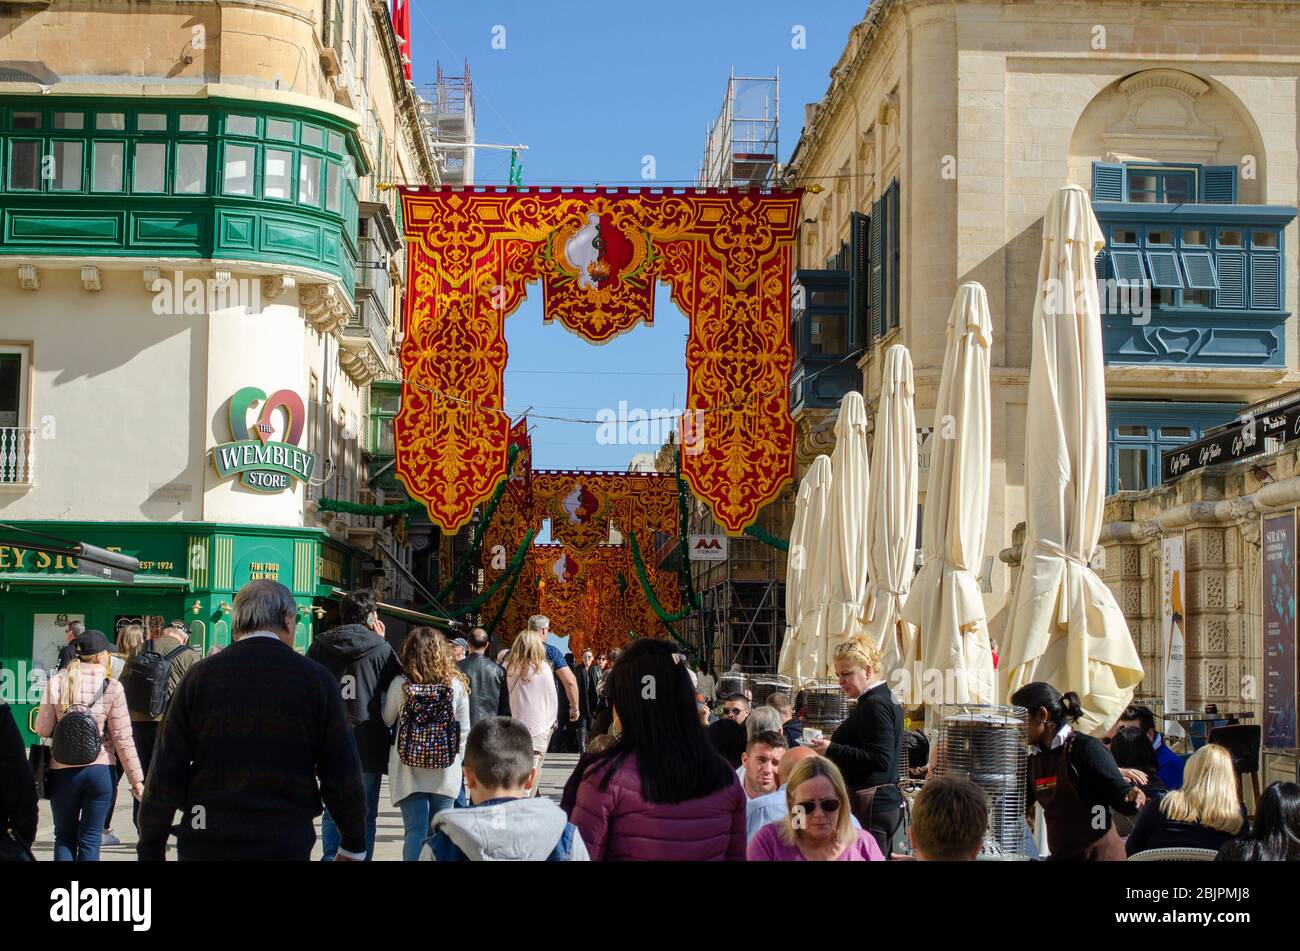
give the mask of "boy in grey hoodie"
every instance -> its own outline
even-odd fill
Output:
[[[543,797],[527,798],[538,777],[530,734],[522,724],[507,717],[492,717],[478,722],[468,734],[463,761],[464,779],[472,804],[469,808],[446,810],[436,815],[432,834],[426,841],[420,859],[429,861],[589,861],[588,852],[579,832],[555,803]]]

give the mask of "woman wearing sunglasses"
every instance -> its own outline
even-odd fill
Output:
[[[747,857],[749,861],[883,861],[883,855],[869,831],[853,827],[848,794],[843,777],[834,763],[823,756],[809,756],[798,763],[791,773],[786,786],[787,814],[785,818],[765,825],[748,844]]]

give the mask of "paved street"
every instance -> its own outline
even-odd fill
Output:
[[[376,860],[400,861],[403,838],[402,822],[400,812],[390,800],[386,780],[380,796],[380,812],[376,836]],[[114,833],[123,841],[120,846],[107,846],[102,849],[101,861],[134,861],[137,837],[131,821],[131,798],[124,779],[119,785],[119,793],[112,825]],[[577,754],[550,754],[543,769],[541,793],[558,802],[562,789],[578,759]],[[53,823],[48,801],[41,801],[41,819],[34,851],[38,860],[53,860]],[[321,853],[319,820],[317,826],[318,841],[313,851],[313,858],[319,858]],[[169,858],[175,857],[174,849],[169,849]]]

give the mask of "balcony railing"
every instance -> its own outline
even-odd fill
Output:
[[[31,428],[0,427],[0,484],[29,485],[34,482],[34,462],[35,430]]]

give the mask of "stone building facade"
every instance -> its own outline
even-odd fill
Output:
[[[1000,636],[1015,576],[1000,557],[1024,517],[1025,406],[1043,211],[1053,191],[1070,182],[1089,189],[1109,246],[1098,259],[1100,279],[1136,281],[1149,296],[1147,308],[1114,306],[1103,316],[1109,424],[1109,487],[1108,520],[1142,522],[1166,504],[1167,490],[1159,490],[1159,453],[1229,421],[1246,406],[1290,390],[1300,382],[1296,320],[1297,104],[1300,100],[1300,4],[1291,0],[962,0],[874,0],[845,43],[824,98],[806,108],[805,127],[782,181],[807,188],[795,279],[810,291],[803,324],[796,306],[793,403],[801,431],[800,471],[833,440],[830,424],[840,395],[859,385],[873,405],[885,352],[895,342],[908,346],[915,366],[917,426],[931,429],[943,356],[945,322],[959,284],[974,280],[986,287],[993,321],[991,500],[982,574],[992,636]],[[1216,647],[1197,661],[1195,690],[1230,696],[1260,648],[1242,644],[1239,528],[1197,524],[1189,529],[1187,556],[1200,616],[1196,637]],[[1129,539],[1107,560],[1108,577],[1136,619],[1148,599],[1150,542]],[[1174,488],[1180,504],[1215,497],[1212,475]],[[800,380],[828,365],[820,391]],[[1149,658],[1149,632],[1141,622],[1133,629]]]

